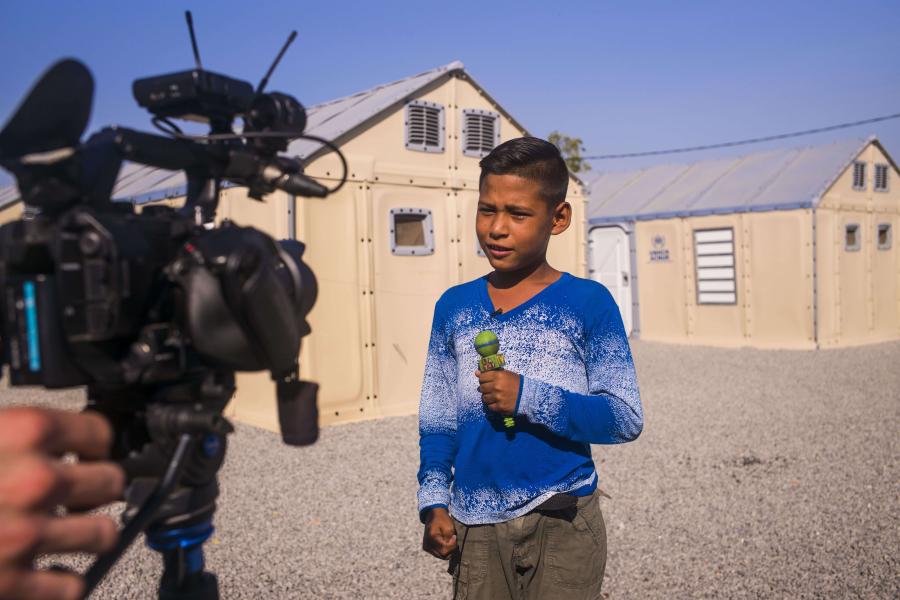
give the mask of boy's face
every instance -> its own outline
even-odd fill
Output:
[[[542,196],[540,186],[537,182],[514,175],[492,175],[486,175],[480,191],[476,221],[476,233],[478,240],[492,267],[499,271],[517,271],[545,260],[550,236],[560,234],[568,228],[571,218],[571,206],[566,202],[562,202],[552,209]]]

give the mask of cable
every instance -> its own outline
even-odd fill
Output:
[[[171,120],[165,117],[154,116],[151,120],[151,122],[158,130],[171,136],[176,137],[183,134],[183,131]]]
[[[597,160],[629,158],[681,153],[704,150],[737,146],[796,137],[858,126],[883,121],[900,118],[900,113],[824,127],[776,135],[706,145],[640,152],[584,156],[583,160]]]
[[[337,155],[342,165],[343,172],[340,182],[333,188],[329,189],[328,193],[330,194],[335,192],[341,188],[347,180],[348,170],[348,166],[344,156],[338,147],[331,142],[323,138],[317,136],[304,134],[300,136],[300,139],[306,139],[320,143],[327,147]]]

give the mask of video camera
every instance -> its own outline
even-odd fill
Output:
[[[316,278],[303,260],[304,244],[293,240],[277,242],[264,232],[225,221],[215,227],[215,214],[222,182],[246,187],[255,200],[278,189],[294,195],[323,197],[341,186],[329,189],[304,175],[301,161],[279,155],[294,138],[312,138],[339,152],[328,141],[305,135],[306,113],[302,105],[288,94],[263,92],[269,77],[297,33],[292,34],[259,86],[202,69],[190,15],[186,13],[197,66],[192,70],[136,80],[132,88],[138,104],[150,111],[163,136],[109,126],[80,143],[90,112],[94,83],[88,70],[76,60],[63,60],[47,70],[0,133],[0,165],[15,175],[23,203],[37,214],[0,226],[0,337],[12,385],[36,385],[53,388],[87,385],[88,407],[109,417],[115,432],[113,457],[124,466],[129,482],[122,530],[117,548],[99,558],[86,574],[87,596],[137,535],[146,529],[148,545],[162,553],[165,567],[160,587],[160,598],[218,598],[216,576],[203,570],[202,543],[210,536],[218,489],[216,474],[225,457],[225,436],[234,429],[221,413],[234,392],[234,372],[268,370],[275,382],[283,441],[300,446],[317,440],[317,384],[299,379],[298,357],[302,338],[311,331],[305,319],[317,296]],[[111,199],[124,160],[167,170],[183,170],[187,180],[186,202],[180,210],[156,204],[137,212],[132,204]],[[195,120],[209,125],[209,135],[187,136],[172,119]],[[236,134],[233,123],[240,116],[244,128]]]

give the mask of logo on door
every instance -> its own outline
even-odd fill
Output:
[[[658,234],[653,236],[652,241],[652,246],[650,252],[650,262],[668,262],[670,259],[669,251],[666,247],[666,241],[664,236]]]

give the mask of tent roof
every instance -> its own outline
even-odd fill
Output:
[[[884,151],[877,139],[873,136],[865,139],[852,139],[816,146],[766,151],[735,158],[714,159],[685,165],[659,165],[640,170],[604,173],[589,183],[589,224],[741,212],[807,208],[815,207],[837,178],[868,144],[875,143]]]

